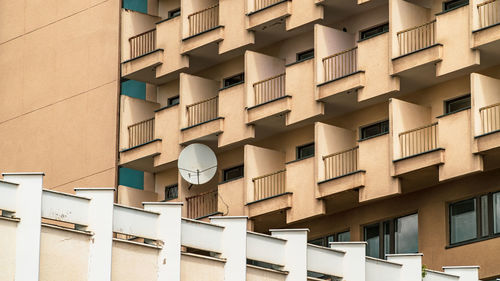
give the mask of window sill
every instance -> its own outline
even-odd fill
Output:
[[[449,12],[456,10],[469,5],[469,3],[465,3],[463,4],[462,4],[456,7],[446,10],[443,11],[435,14],[435,16],[437,16],[448,13]]]
[[[497,238],[500,238],[500,233],[496,233],[498,234],[494,234],[491,236],[478,238],[472,239],[465,241],[445,246],[445,249],[449,249],[466,245],[484,241]]]
[[[244,178],[244,176],[239,176],[241,177],[238,177],[231,179],[220,182],[219,185],[220,185],[234,181]]]
[[[386,132],[382,133],[372,136],[357,140],[357,142],[360,142],[375,138],[381,136],[389,134],[389,132]]]
[[[179,104],[178,102],[177,104],[173,104],[162,107],[154,111],[155,113],[158,112],[159,112],[166,109],[180,105]]]
[[[219,89],[218,91],[221,91],[234,87],[245,83],[245,81],[240,81],[242,82],[235,83],[231,85],[227,86],[224,87]]]
[[[296,159],[285,163],[286,165],[290,164],[304,160],[311,158],[312,158],[316,155],[312,155],[308,156]]]
[[[361,39],[357,41],[359,43],[373,38],[378,36],[389,32],[390,31],[383,31],[385,32],[381,32],[365,38]]]
[[[440,118],[450,115],[464,111],[471,109],[470,105],[469,107],[467,107],[462,109],[447,113],[444,114],[436,117],[436,118]]]
[[[290,63],[284,66],[286,67],[293,66],[293,65],[301,63],[315,58],[313,57],[315,56],[311,57],[295,61],[295,62]]]

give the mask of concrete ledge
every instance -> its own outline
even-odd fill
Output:
[[[479,48],[484,47],[490,44],[494,43],[499,46],[500,42],[500,23],[498,23],[493,25],[476,30],[475,29],[472,33],[473,38],[473,44],[472,48]]]
[[[219,117],[219,118],[214,119],[182,129],[181,132],[181,140],[182,140],[181,144],[184,144],[210,136],[213,136],[222,133],[224,129],[224,119]]]
[[[500,131],[494,131],[489,133],[478,136],[475,137],[474,141],[476,145],[474,146],[478,148],[476,153],[484,153],[494,149],[500,149]]]
[[[251,218],[270,213],[291,208],[292,204],[292,193],[288,192],[283,193],[278,195],[247,203],[248,210],[248,214],[249,218]]]
[[[444,156],[445,150],[442,148],[438,148],[436,149],[417,154],[407,157],[399,159],[393,161],[394,166],[395,176],[399,176],[428,167],[444,164]]]
[[[429,64],[433,64],[442,60],[443,50],[443,44],[435,44],[428,47],[406,54],[392,59],[393,69],[393,74],[399,74],[417,67],[423,66]]]
[[[318,89],[318,100],[323,101],[327,99],[331,98],[338,94],[346,93],[347,92],[356,90],[365,86],[365,71],[358,71],[348,75],[337,78],[317,85]]]
[[[186,54],[200,48],[204,46],[212,43],[216,43],[222,41],[224,37],[224,26],[220,25],[210,29],[186,38],[182,39],[181,54]]]
[[[320,199],[334,195],[345,191],[352,190],[363,187],[365,184],[365,176],[366,172],[363,170],[360,170],[344,175],[318,182],[318,192],[316,198]]]
[[[287,0],[284,0],[256,11],[247,14],[248,20],[248,25],[247,29],[252,30],[256,30],[265,25],[271,24],[280,20],[281,18],[286,17],[291,15],[291,7],[292,9],[291,1]]]
[[[162,64],[163,54],[164,53],[163,49],[158,49],[153,51],[135,58],[122,62],[121,67],[122,77],[124,78],[141,81],[145,81],[147,82],[152,81],[157,78],[154,70],[158,65]]]
[[[289,112],[291,109],[291,96],[285,94],[285,96],[254,106],[247,109],[247,124],[252,124],[259,121],[263,120],[266,118],[270,117]]]
[[[160,154],[161,148],[161,143],[162,143],[161,139],[157,139],[142,145],[138,146],[131,149],[124,150],[120,152],[120,165],[126,165],[136,161],[143,160],[147,158],[151,158],[151,164],[152,166],[153,157]]]

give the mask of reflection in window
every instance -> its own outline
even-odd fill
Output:
[[[495,234],[500,233],[500,192],[493,194],[493,214],[494,232]]]
[[[366,226],[364,229],[364,236],[365,240],[367,243],[366,252],[367,256],[375,257],[376,258],[380,258],[380,245],[379,228],[379,224],[373,224],[375,225]]]
[[[473,197],[473,199],[466,200],[459,202],[450,205],[450,216],[451,214],[450,228],[451,232],[450,239],[451,244],[465,241],[473,239],[477,237],[476,209],[476,201]]]
[[[418,214],[414,214],[408,216],[402,217],[395,220],[395,254],[404,253],[418,253]]]

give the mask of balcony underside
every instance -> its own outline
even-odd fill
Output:
[[[359,170],[345,175],[322,181],[318,183],[318,192],[316,196],[317,199],[333,198],[343,192],[355,190],[365,185],[365,171]]]
[[[251,218],[277,212],[278,211],[285,210],[292,207],[292,193],[288,192],[280,194],[267,198],[247,203],[248,210],[248,214],[249,218]]]
[[[291,1],[285,0],[269,6],[254,12],[252,12],[247,15],[248,19],[248,29],[257,31],[266,27],[267,26],[271,26],[279,22],[284,20],[284,18],[291,15]]]
[[[212,141],[217,140],[217,135],[223,132],[224,124],[224,118],[219,117],[214,119],[198,124],[188,127],[181,129],[181,144],[185,145],[197,141]]]
[[[430,46],[392,59],[393,71],[393,75],[402,75],[410,77],[417,74],[430,69],[435,78],[435,69],[434,65],[438,62],[442,60],[443,48],[443,44],[435,44]]]
[[[351,95],[358,89],[364,87],[365,83],[365,71],[358,71],[353,73],[333,80],[318,84],[318,100],[329,103],[336,103],[346,98],[346,96]]]
[[[252,124],[264,121],[269,118],[287,113],[291,110],[291,96],[287,95],[252,107],[247,109],[247,124]]]
[[[149,142],[129,149],[123,150],[120,153],[120,160],[119,165],[125,167],[137,170],[145,171],[150,172],[154,172],[154,157],[160,154],[161,148],[162,139],[156,139]]]
[[[346,210],[351,209],[359,205],[359,189],[353,189],[342,192],[338,193],[334,196],[327,197],[323,199],[325,203],[326,214],[332,214],[340,212]]]
[[[123,79],[124,78],[153,84],[157,84],[156,77],[156,67],[162,63],[163,55],[163,49],[159,49],[133,59],[126,61],[121,64],[121,70]]]

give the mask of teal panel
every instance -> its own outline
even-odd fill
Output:
[[[121,83],[121,94],[135,98],[146,100],[146,83],[133,80],[128,80],[126,81]]]
[[[148,12],[147,5],[147,1],[149,0],[123,0],[123,8],[140,12],[148,14],[146,13]]]
[[[121,185],[134,188],[143,190],[144,188],[144,172],[131,169],[122,167],[120,167],[119,170],[119,185]]]

